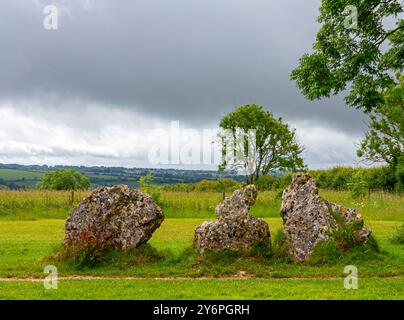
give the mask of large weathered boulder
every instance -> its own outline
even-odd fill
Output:
[[[257,243],[263,243],[270,246],[270,234],[268,224],[261,219],[253,217],[249,214],[249,207],[255,203],[257,195],[257,191],[254,185],[250,185],[242,189],[236,190],[231,197],[228,197],[216,207],[216,215],[218,220],[216,222],[210,221],[206,221],[196,227],[194,239],[194,247],[200,253],[207,251],[225,251],[223,250],[237,251],[250,248]]]
[[[292,184],[283,192],[282,199],[281,216],[282,214],[285,237],[288,243],[289,252],[295,260],[303,261],[310,257],[315,247],[320,241],[328,239],[332,234],[341,224],[337,222],[341,220],[343,224],[354,224],[359,227],[354,229],[354,235],[358,243],[365,243],[369,238],[371,230],[363,226],[363,220],[361,215],[357,209],[347,208],[328,201],[318,195],[318,189],[313,178],[309,174],[303,173],[298,173],[293,175],[292,180]]]
[[[102,187],[95,190],[74,209],[71,212],[65,224],[65,244],[68,246],[76,246],[97,245],[117,248],[123,250],[136,247],[150,239],[153,233],[161,224],[164,218],[163,212],[159,206],[155,204],[150,196],[124,185],[118,185],[111,187]]]

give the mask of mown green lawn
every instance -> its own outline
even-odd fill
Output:
[[[26,277],[44,278],[43,267],[49,264],[57,265],[60,278],[73,275],[111,277],[137,277],[142,279],[68,280],[60,280],[58,290],[44,290],[42,282],[25,281],[21,282],[0,281],[0,298],[47,299],[152,299],[189,299],[193,298],[208,299],[219,299],[223,298],[236,299],[404,299],[404,246],[393,244],[388,240],[400,223],[396,221],[370,221],[366,223],[372,228],[382,250],[378,257],[367,260],[366,257],[353,255],[336,263],[327,265],[312,265],[293,263],[263,262],[248,258],[227,258],[215,260],[207,260],[199,259],[192,250],[192,238],[195,226],[204,219],[166,219],[149,242],[150,246],[163,257],[158,260],[149,260],[147,256],[133,259],[123,259],[119,257],[110,263],[93,268],[78,269],[73,266],[49,259],[53,252],[60,247],[63,237],[64,219],[42,219],[35,221],[0,221],[0,277]],[[347,290],[343,288],[343,269],[346,264],[352,264],[358,267],[359,290]],[[281,218],[267,218],[272,234],[281,227]],[[240,270],[247,274],[247,279],[237,279]],[[158,276],[169,280],[155,280]]]
[[[255,299],[381,299],[403,299],[404,279],[364,279],[359,281],[358,290],[348,290],[344,288],[342,279],[325,280],[272,279],[209,280],[84,280],[63,280],[58,282],[58,289],[50,289],[46,290],[41,282],[0,282],[0,299],[238,299],[242,300]]]
[[[371,227],[381,250],[378,254],[358,250],[343,256],[330,264],[293,263],[274,257],[225,255],[199,257],[192,248],[192,240],[196,225],[207,219],[214,219],[214,208],[221,199],[220,193],[162,192],[159,201],[167,217],[146,246],[133,252],[108,256],[108,260],[96,266],[68,263],[55,257],[62,247],[65,219],[72,206],[69,201],[70,192],[48,192],[32,190],[22,192],[0,191],[0,299],[22,298],[47,299],[217,299],[404,299],[404,245],[393,244],[389,239],[404,221],[404,197],[397,194],[375,193],[366,198],[354,199],[346,192],[321,191],[322,195],[332,201],[360,209],[367,225]],[[250,212],[256,216],[265,217],[273,237],[283,226],[279,215],[280,199],[277,192],[261,192]],[[47,275],[43,273],[45,265],[56,265],[59,275],[66,278],[59,281],[59,290],[44,290],[41,280]],[[359,290],[347,290],[343,288],[344,270],[345,265],[354,265],[358,268]],[[100,277],[104,279],[70,279],[75,276],[88,277]],[[85,196],[87,192],[77,192],[76,203]],[[11,281],[3,280],[11,277]]]
[[[55,264],[59,269],[60,275],[82,274],[80,275],[103,275],[152,277],[161,276],[213,276],[232,275],[236,274],[241,270],[258,277],[336,277],[343,276],[343,267],[348,263],[355,264],[363,276],[369,277],[382,276],[404,276],[404,246],[393,244],[388,240],[401,223],[393,221],[371,221],[367,224],[372,228],[382,250],[378,257],[367,260],[366,257],[353,255],[340,261],[336,264],[324,265],[311,265],[296,263],[284,263],[255,261],[251,259],[221,257],[222,261],[209,260],[205,261],[198,258],[192,249],[192,239],[195,226],[204,219],[166,219],[161,226],[155,233],[149,243],[152,248],[162,255],[162,259],[148,259],[147,255],[142,259],[125,260],[120,257],[106,264],[93,268],[76,268],[61,262],[55,261],[48,258],[62,245],[64,220],[52,220],[24,221],[0,221],[0,277],[7,277],[17,276],[22,277],[32,276],[37,277],[43,276],[43,267],[49,264]],[[267,221],[273,234],[281,227],[281,218],[268,218]]]

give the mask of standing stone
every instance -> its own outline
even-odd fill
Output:
[[[231,197],[228,197],[216,207],[216,215],[218,220],[216,222],[206,221],[196,227],[194,239],[194,246],[199,253],[206,251],[225,251],[223,250],[237,251],[250,248],[257,243],[263,243],[270,246],[270,234],[268,224],[261,219],[253,217],[249,214],[249,207],[255,203],[257,196],[257,191],[254,185],[250,185],[242,189],[236,190]]]
[[[359,243],[365,243],[369,238],[371,230],[363,226],[363,220],[361,215],[356,209],[348,208],[330,202],[318,195],[318,189],[313,178],[309,174],[301,173],[293,174],[292,183],[283,193],[282,200],[281,215],[283,219],[284,232],[289,246],[289,252],[296,261],[303,261],[310,257],[315,247],[320,241],[328,239],[332,233],[338,228],[338,224],[335,218],[339,216],[345,224],[357,223],[361,227],[355,231],[354,235]]]
[[[104,187],[96,189],[75,208],[70,214],[65,225],[65,245],[70,246],[102,245],[101,246],[118,248],[123,250],[136,247],[150,239],[153,233],[161,224],[164,219],[163,213],[160,207],[156,205],[150,196],[124,185],[118,185],[111,187]]]

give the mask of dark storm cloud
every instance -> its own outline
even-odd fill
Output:
[[[310,120],[320,125],[355,134],[364,131],[363,114],[345,106],[341,97],[314,102],[304,99],[288,76],[302,54],[310,49],[318,27],[315,22],[320,0],[155,0],[113,1],[109,0],[87,1],[47,1],[1,0],[0,8],[0,100],[11,102],[36,100],[39,107],[59,108],[79,111],[85,103],[97,104],[119,109],[129,109],[161,119],[179,119],[195,124],[215,124],[222,115],[238,105],[252,103],[266,105],[275,114],[289,121]],[[48,31],[43,28],[43,6],[53,2],[61,8],[58,31]]]

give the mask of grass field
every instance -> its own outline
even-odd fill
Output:
[[[124,255],[114,254],[108,261],[95,267],[76,266],[54,258],[55,252],[60,249],[64,234],[64,219],[69,211],[68,194],[63,192],[47,193],[36,191],[16,192],[0,191],[0,289],[0,299],[20,298],[25,299],[146,299],[150,298],[163,299],[314,299],[404,299],[404,246],[392,243],[389,239],[404,220],[402,198],[394,195],[376,193],[368,198],[365,206],[345,193],[322,192],[327,198],[346,205],[363,205],[366,224],[370,226],[381,249],[380,253],[376,255],[358,251],[344,256],[333,263],[324,264],[298,263],[287,263],[273,259],[266,260],[253,256],[220,255],[202,258],[197,256],[192,248],[192,239],[195,226],[208,218],[213,218],[213,213],[208,211],[220,201],[220,195],[212,193],[201,194],[189,193],[166,193],[161,195],[161,201],[167,217],[145,248]],[[280,201],[274,192],[260,193],[259,200],[252,210],[255,215],[265,216],[273,236],[282,226],[279,211]],[[42,269],[49,264],[57,265],[60,278],[58,290],[45,290],[41,281],[45,276]],[[352,263],[358,268],[359,290],[347,290],[343,288],[344,266]],[[86,194],[79,193],[77,201]]]
[[[0,179],[9,180],[17,180],[25,178],[26,179],[41,179],[43,176],[43,172],[28,171],[13,169],[0,169]]]
[[[222,260],[204,261],[198,259],[191,249],[191,242],[194,228],[202,219],[167,219],[150,241],[150,245],[165,258],[155,261],[136,256],[131,259],[117,259],[107,264],[94,268],[77,269],[63,263],[53,262],[48,259],[63,239],[63,219],[45,220],[34,221],[4,221],[0,223],[0,278],[44,278],[43,269],[46,264],[56,264],[60,277],[79,276],[92,276],[105,277],[109,279],[84,279],[80,280],[68,279],[60,281],[58,290],[44,290],[42,282],[25,281],[17,282],[0,281],[0,297],[5,298],[149,298],[173,299],[182,298],[250,298],[254,299],[267,298],[319,298],[323,299],[356,298],[404,298],[404,247],[390,243],[389,238],[400,223],[393,221],[371,221],[369,224],[373,229],[383,250],[379,258],[375,260],[352,256],[331,265],[308,265],[293,263],[286,264],[277,262],[263,263],[250,258],[236,258],[228,257]],[[346,264],[354,264],[359,270],[359,290],[346,292],[343,288],[343,269]],[[267,219],[273,233],[282,226],[279,218]],[[111,277],[135,277],[131,280],[111,279]],[[239,271],[244,272],[248,279],[239,278]],[[194,282],[189,279],[199,279]]]
[[[60,282],[58,290],[45,290],[41,282],[0,282],[0,299],[158,299],[236,299],[240,300],[257,299],[302,299],[306,300],[313,299],[403,299],[404,279],[385,279],[365,279],[360,281],[358,290],[345,290],[341,280],[329,279],[322,280],[292,279],[251,279],[229,280],[156,280],[152,279],[148,280],[67,280]]]
[[[44,218],[66,219],[68,214],[72,207],[70,200],[71,192],[59,191],[42,191],[38,190],[14,191],[0,190],[0,220],[12,219],[29,220]],[[374,220],[391,220],[400,221],[404,220],[404,195],[376,192],[367,197],[355,199],[347,192],[341,192],[321,190],[320,194],[329,200],[350,207],[358,207],[365,219]],[[206,192],[161,192],[159,202],[167,218],[214,218],[214,210],[216,206],[222,199],[222,193]],[[256,204],[252,207],[251,212],[255,217],[279,217],[279,212],[281,201],[279,192],[271,191],[259,192]],[[75,192],[75,205],[83,199],[89,192]]]

